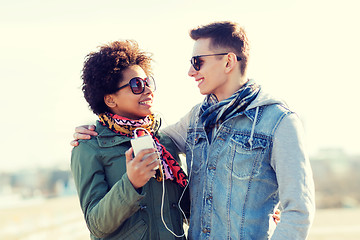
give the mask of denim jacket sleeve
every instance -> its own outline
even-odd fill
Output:
[[[102,156],[97,149],[86,142],[82,142],[72,150],[71,167],[79,197],[82,210],[84,214],[87,225],[92,234],[97,237],[102,238],[107,236],[119,228],[124,221],[135,213],[139,208],[139,202],[145,196],[138,193],[131,184],[126,173],[121,177],[119,181],[110,188],[105,178],[105,173],[101,160]]]
[[[300,119],[293,112],[288,115],[286,115],[280,123],[274,135],[274,138],[271,162],[276,174],[279,187],[279,191],[281,215],[281,221],[277,226],[271,239],[306,239],[315,214],[315,200],[313,176],[304,141],[304,133]]]

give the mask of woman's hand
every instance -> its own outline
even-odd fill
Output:
[[[154,170],[159,164],[158,158],[158,154],[156,153],[156,149],[147,149],[141,150],[133,159],[133,150],[131,147],[125,154],[126,158],[126,162],[127,174],[130,181],[136,190],[137,189],[143,187],[149,180],[149,179],[155,175],[156,171]],[[142,158],[147,155],[144,159]]]
[[[92,135],[93,136],[97,136],[98,135],[96,131],[95,133],[95,125],[83,125],[75,128],[75,132],[73,135],[74,140],[70,142],[70,145],[74,147],[78,146],[78,144],[79,144],[77,140],[82,139],[90,139]]]

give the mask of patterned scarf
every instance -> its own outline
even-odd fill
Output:
[[[153,114],[149,115],[142,119],[136,120],[130,120],[130,119],[109,113],[98,114],[98,116],[102,125],[107,127],[114,132],[128,137],[130,138],[134,138],[134,130],[139,127],[146,129],[151,135],[154,141],[161,158],[162,172],[158,169],[155,176],[157,181],[161,182],[164,175],[166,180],[167,179],[174,181],[182,187],[185,187],[187,184],[187,176],[181,168],[178,163],[173,157],[159,141],[155,136],[154,132],[159,128],[159,121],[156,121]],[[146,133],[144,132],[138,131],[138,137]]]
[[[218,128],[221,123],[235,114],[244,111],[249,104],[255,99],[258,94],[260,90],[260,85],[259,87],[254,81],[250,80],[245,84],[229,98],[219,102],[214,94],[211,94],[206,97],[201,107],[200,115],[200,119],[204,126],[207,132],[209,141],[212,141],[212,136],[213,130]]]

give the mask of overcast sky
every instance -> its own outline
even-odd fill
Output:
[[[359,71],[360,43],[359,28],[360,18],[358,12],[360,4],[355,0],[298,0],[208,1],[185,0],[125,1],[116,0],[104,1],[44,1],[36,0],[6,1],[0,0],[0,36],[1,122],[2,129],[1,148],[1,170],[10,170],[34,166],[69,165],[71,148],[69,144],[75,126],[94,122],[97,118],[89,111],[80,89],[81,82],[80,75],[85,55],[97,49],[99,45],[121,39],[136,39],[144,50],[153,52],[155,73],[158,88],[155,98],[156,110],[163,115],[165,124],[173,123],[186,113],[195,104],[203,99],[193,79],[187,76],[193,43],[187,34],[191,28],[217,20],[228,20],[240,23],[246,30],[251,42],[251,58],[249,74],[271,93],[284,99],[300,115],[305,127],[310,153],[315,154],[320,148],[331,147],[341,148],[350,154],[360,154],[359,139],[360,133],[359,96],[360,76]]]

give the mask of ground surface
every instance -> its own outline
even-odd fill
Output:
[[[60,198],[45,200],[35,200],[4,208],[0,208],[0,239],[13,240],[36,240],[59,239],[76,240],[89,239],[89,234],[84,221],[76,195],[71,197]],[[329,209],[325,210],[318,210],[315,221],[310,233],[309,240],[341,240],[345,239],[350,240],[360,240],[360,209]]]

